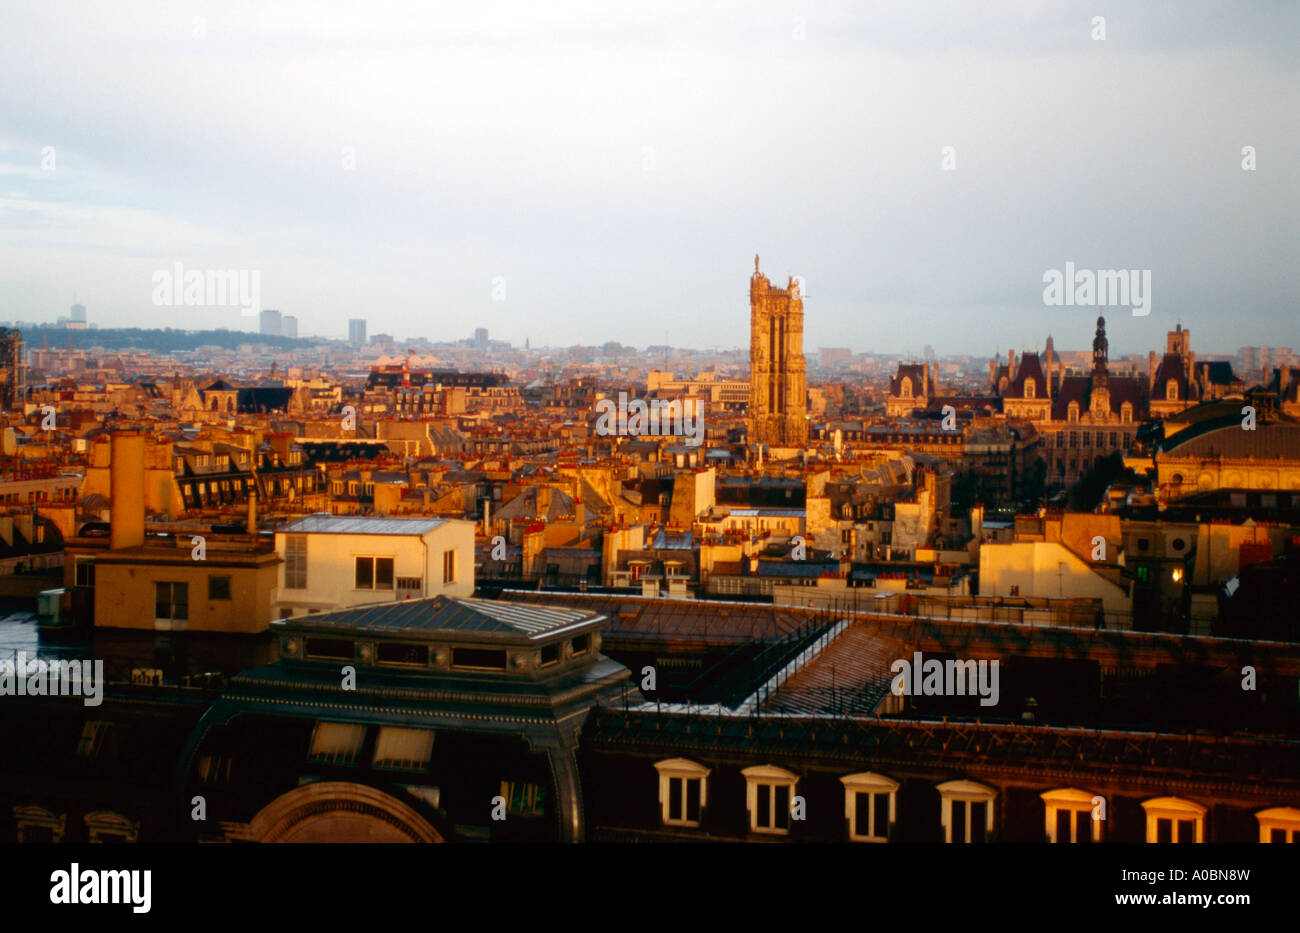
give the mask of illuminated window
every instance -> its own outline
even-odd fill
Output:
[[[699,826],[703,809],[707,802],[707,777],[710,771],[701,765],[685,759],[676,758],[662,761],[654,764],[659,776],[659,799],[662,821],[665,825],[688,826]]]
[[[1142,803],[1147,819],[1146,842],[1151,843],[1204,843],[1204,823],[1205,807],[1185,799],[1164,796]]]
[[[365,735],[365,725],[358,724],[318,721],[313,732],[308,760],[317,763],[351,766],[357,764]]]
[[[1048,843],[1076,843],[1097,842],[1101,840],[1101,820],[1092,818],[1094,807],[1093,800],[1095,795],[1073,788],[1065,788],[1046,792],[1040,795],[1045,805],[1045,832]]]
[[[456,553],[453,549],[443,552],[443,570],[444,584],[450,584],[456,582]]]
[[[848,822],[850,841],[886,842],[895,821],[896,809],[896,793],[899,783],[877,773],[865,772],[846,776],[840,779],[845,789],[845,815]]]
[[[791,807],[798,778],[795,774],[775,766],[756,766],[741,771],[747,782],[747,804],[750,816],[750,829],[754,832],[770,834],[788,834],[790,826]]]
[[[949,843],[984,843],[992,832],[994,823],[993,804],[997,791],[993,788],[970,781],[959,780],[940,784],[937,788],[941,796],[941,820],[944,830],[944,842]]]
[[[1278,807],[1261,811],[1255,814],[1259,823],[1261,843],[1300,843],[1300,809],[1288,807]]]
[[[374,752],[373,764],[376,768],[390,770],[421,771],[427,767],[431,759],[435,734],[432,730],[415,728],[381,727]]]
[[[546,797],[545,792],[541,785],[529,782],[500,782],[500,794],[505,800],[508,815],[523,816],[527,817],[544,815]]]

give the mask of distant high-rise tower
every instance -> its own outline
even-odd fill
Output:
[[[277,310],[269,309],[265,309],[260,312],[260,334],[274,336],[282,336],[282,330],[281,313]]]
[[[751,378],[749,420],[749,443],[781,447],[805,446],[808,434],[806,378],[806,365],[802,347],[803,327],[803,299],[799,282],[791,276],[786,289],[773,288],[759,269],[758,255],[750,285],[751,321]]]
[[[72,322],[83,323],[87,322],[86,309],[84,305],[78,303],[71,305],[70,314],[70,319]]]
[[[22,335],[20,331],[0,326],[0,408],[12,411],[21,409],[24,401],[25,391],[25,371]]]
[[[483,349],[487,349],[489,338],[489,331],[485,328],[476,328],[473,337],[473,343],[476,348]]]
[[[366,343],[366,319],[350,319],[348,323],[349,341],[354,347],[364,347]]]

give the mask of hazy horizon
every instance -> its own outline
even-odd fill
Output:
[[[748,341],[748,282],[755,252],[776,285],[797,274],[806,280],[805,351],[844,346],[858,352],[988,356],[1014,348],[1087,349],[1097,314],[1105,314],[1113,356],[1164,349],[1164,333],[1182,323],[1198,353],[1231,354],[1244,345],[1296,346],[1297,279],[1300,10],[1278,3],[1109,10],[1081,3],[972,9],[961,3],[658,5],[624,12],[587,0],[559,4],[487,3],[450,11],[388,1],[319,9],[296,0],[266,8],[243,2],[178,10],[145,2],[86,9],[61,2],[8,11],[0,46],[0,318],[51,323],[77,299],[100,327],[258,328],[237,310],[154,306],[151,276],[170,267],[259,271],[261,306],[297,316],[301,335],[345,337],[349,317],[366,318],[369,332],[457,341],[481,326],[510,343],[744,348]],[[1126,309],[1043,305],[1043,274],[1065,268],[1151,270],[1151,314],[1135,318]],[[1255,147],[1256,170],[1242,170],[1244,146]],[[1104,41],[1091,38],[1097,15],[1106,17]]]

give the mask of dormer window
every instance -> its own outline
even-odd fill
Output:
[[[896,794],[899,783],[882,775],[870,772],[864,772],[840,778],[845,790],[845,814],[848,824],[850,840],[865,842],[887,842],[895,820]]]
[[[1147,819],[1146,842],[1151,843],[1204,843],[1204,818],[1207,808],[1192,801],[1171,797],[1152,799],[1142,803]]]
[[[1024,382],[1024,395],[1026,399],[1032,399],[1036,398],[1036,383],[1031,379]]]
[[[677,758],[656,762],[655,767],[659,775],[659,800],[663,825],[698,827],[701,822],[701,816],[707,801],[707,777],[711,771],[703,766],[685,759]]]
[[[741,772],[747,782],[747,806],[750,816],[750,830],[757,833],[785,835],[789,833],[794,794],[798,778],[796,774],[775,766],[759,766],[745,769]]]
[[[984,843],[992,832],[994,823],[993,802],[997,792],[994,788],[970,781],[958,780],[939,784],[937,788],[941,796],[941,820],[944,830],[944,842],[949,843]]]
[[[909,377],[904,377],[901,382],[900,387],[900,396],[906,398],[911,398],[913,394],[911,381]]]
[[[1178,401],[1178,385],[1175,381],[1171,380],[1167,382],[1166,390],[1167,394],[1166,396],[1167,400],[1174,401]]]

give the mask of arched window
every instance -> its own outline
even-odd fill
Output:
[[[1024,394],[1026,399],[1032,399],[1036,398],[1036,383],[1031,379],[1027,379],[1024,384]]]
[[[1207,808],[1192,801],[1173,797],[1162,797],[1141,803],[1147,817],[1146,839],[1147,843],[1200,843],[1204,842],[1204,818]]]
[[[1121,408],[1121,423],[1128,424],[1132,422],[1132,415],[1133,411],[1131,403],[1125,402]]]

